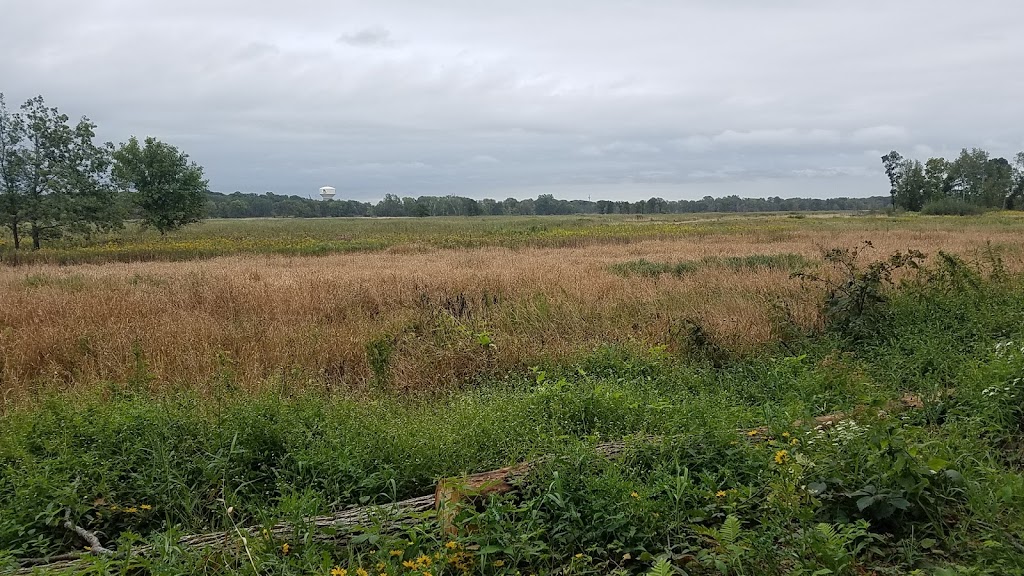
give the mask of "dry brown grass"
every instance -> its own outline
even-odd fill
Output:
[[[193,262],[0,268],[0,385],[7,403],[32,390],[86,386],[102,382],[137,381],[148,387],[191,387],[212,391],[228,382],[236,386],[361,386],[373,380],[366,353],[369,342],[393,349],[387,371],[392,388],[407,389],[446,386],[485,372],[500,371],[586,352],[606,343],[628,346],[679,345],[678,330],[684,318],[698,321],[717,343],[736,351],[752,351],[770,340],[779,317],[777,303],[785,303],[801,326],[817,325],[816,294],[782,271],[735,272],[725,268],[707,268],[683,277],[625,278],[608,272],[611,264],[637,258],[671,262],[714,256],[795,253],[820,262],[822,248],[856,245],[870,238],[879,257],[911,247],[933,254],[940,249],[971,257],[987,242],[1019,246],[1020,230],[958,230],[951,228],[927,230],[838,230],[831,233],[800,231],[767,242],[755,231],[682,240],[543,249],[410,250],[400,247],[384,252],[305,258],[266,256],[231,257]],[[485,332],[494,340],[494,347],[482,346],[476,335]],[[1020,269],[1019,252],[1007,255],[1008,266]]]

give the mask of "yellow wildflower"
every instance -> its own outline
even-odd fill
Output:
[[[422,576],[432,576],[431,572],[427,571],[423,571],[422,574]]]
[[[780,450],[775,453],[774,458],[775,462],[780,465],[786,463],[789,459],[789,454],[787,450]]]
[[[425,555],[420,555],[416,560],[416,564],[420,566],[427,567],[431,565],[432,561],[430,557]]]
[[[578,559],[583,557],[583,554],[581,553],[577,553],[574,557]]]
[[[356,573],[357,576],[369,576],[367,571],[364,569],[360,567],[361,568],[357,568]]]
[[[376,566],[377,571],[383,571],[386,566],[386,563],[382,562],[379,562]]]
[[[796,438],[794,438],[790,441],[790,445],[795,446],[799,445],[799,440]]]
[[[790,433],[788,432],[783,432],[782,437],[787,438],[791,437],[790,436]]]
[[[147,511],[152,509],[152,506],[147,504],[143,504],[138,507],[142,510],[147,510]]]
[[[721,498],[726,496],[727,494],[727,492],[723,490],[720,490],[716,492],[715,496]]]
[[[119,510],[119,506],[115,504],[113,505],[111,505],[110,508],[111,511],[115,511]]]
[[[284,543],[283,545],[282,543],[281,549],[283,554],[286,555],[288,554],[290,550],[290,546],[288,543]]]
[[[410,560],[407,560],[403,562],[403,566],[409,569],[416,569],[417,567],[416,563]]]
[[[752,430],[747,433],[748,436],[755,436],[759,434],[759,431],[757,430]]]
[[[640,495],[635,491],[634,491],[630,493],[631,497],[635,499],[639,499],[640,497]]]
[[[502,560],[497,560],[493,562],[493,566],[497,567],[501,567],[504,566],[504,561]]]
[[[455,550],[459,547],[458,543],[454,541],[450,541],[445,544],[445,547],[451,550]]]
[[[124,512],[131,514],[137,513],[138,509],[135,507],[130,507],[125,509],[124,508]]]
[[[335,566],[330,572],[330,576],[347,576],[348,572],[347,569],[344,569],[339,566]]]
[[[404,555],[404,551],[402,550],[391,550],[389,554],[393,557],[399,557]]]

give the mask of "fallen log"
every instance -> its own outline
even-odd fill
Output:
[[[354,528],[380,521],[387,531],[397,531],[414,524],[418,516],[434,510],[434,496],[422,496],[388,504],[356,507],[333,514],[308,518],[306,527],[314,529],[313,540],[332,541],[340,545],[347,544],[353,534],[345,532],[327,534],[323,530],[327,528]],[[197,549],[211,548],[240,549],[245,546],[241,538],[271,538],[284,541],[294,533],[295,526],[284,521],[266,529],[256,526],[239,529],[184,536],[175,541],[179,546]],[[13,574],[31,574],[40,569],[54,572],[82,568],[84,559],[93,555],[93,550],[42,558],[31,558],[19,560],[21,567]],[[156,550],[153,545],[134,547],[129,554],[119,558],[151,556]],[[116,552],[99,546],[105,551],[99,554],[119,557]]]

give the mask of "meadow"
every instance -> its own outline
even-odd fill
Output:
[[[69,517],[118,551],[60,567],[85,573],[418,574],[1024,574],[1024,291],[1023,218],[1006,212],[969,217],[884,216],[840,214],[646,217],[275,220],[213,221],[164,237],[137,230],[17,255],[0,268],[0,567],[80,549],[83,543],[61,523]],[[439,479],[538,460],[517,490],[460,513],[454,534],[427,513],[397,527],[385,520],[323,531],[309,517],[430,494]],[[180,535],[221,531],[232,546],[197,549],[179,544]],[[288,535],[270,530],[239,545],[238,526],[271,526],[288,520]],[[626,441],[624,457],[609,461],[593,448],[607,441]],[[832,426],[817,426],[813,418],[838,413]]]

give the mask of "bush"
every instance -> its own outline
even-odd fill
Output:
[[[982,207],[970,204],[958,199],[950,198],[944,198],[928,202],[921,208],[920,213],[924,215],[944,215],[971,216],[983,214],[985,211]]]

